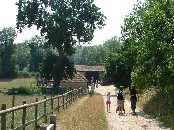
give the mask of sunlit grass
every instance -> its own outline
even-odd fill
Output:
[[[16,79],[0,79],[0,89],[10,89],[14,87],[15,88],[17,88],[23,85],[28,85],[35,84],[36,86],[36,79],[32,78],[18,78]]]
[[[58,129],[61,130],[107,130],[108,125],[107,122],[105,113],[104,108],[104,103],[103,98],[101,95],[97,94],[91,98],[89,97],[85,97],[79,100],[67,109],[59,113],[57,113],[58,121]]]

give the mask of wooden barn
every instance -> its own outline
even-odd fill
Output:
[[[90,83],[91,77],[94,77],[94,81],[97,81],[95,80],[103,82],[103,79],[102,74],[106,71],[105,67],[100,65],[96,66],[92,66],[82,65],[75,65],[76,71],[78,72],[85,77],[86,77],[86,78]]]
[[[67,88],[71,87],[72,88],[78,88],[82,87],[82,88],[86,89],[88,85],[88,80],[85,78],[87,77],[85,77],[81,74],[78,72],[77,72],[74,77],[73,79],[69,79],[63,80],[60,82],[60,86],[66,87]]]

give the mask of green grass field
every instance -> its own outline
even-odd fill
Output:
[[[36,79],[32,78],[18,78],[16,79],[0,79],[0,87],[1,91],[3,89],[10,89],[14,87],[15,88],[17,88],[23,85],[28,85],[35,84],[36,86]]]
[[[12,107],[12,103],[13,95],[9,95],[4,92],[8,91],[8,89],[12,89],[13,87],[15,88],[19,88],[21,86],[26,85],[24,86],[36,85],[36,80],[33,78],[19,78],[17,79],[0,79],[0,104],[6,104],[8,109],[9,108]],[[24,95],[20,94],[22,95],[15,95],[15,105],[13,106],[17,106],[22,105],[24,100],[28,103],[35,102],[36,98],[39,98],[37,99],[42,100],[44,98],[43,95]]]

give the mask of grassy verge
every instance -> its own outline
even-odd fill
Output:
[[[174,94],[173,86],[171,89],[170,87],[164,90],[158,90],[154,88],[151,88],[145,91],[144,92],[144,93],[140,95],[140,99],[138,104],[143,110],[145,112],[152,117],[161,122],[167,127],[172,129],[173,130],[174,130],[174,121],[173,123],[174,117],[174,112],[173,114],[174,108],[174,99],[173,92]]]
[[[69,108],[64,110],[59,113],[57,113],[58,123],[58,129],[61,130],[106,130],[108,127],[107,121],[104,109],[104,103],[103,98],[101,95],[97,94],[91,98],[87,96],[88,97],[82,97],[84,98],[80,99],[71,105]]]

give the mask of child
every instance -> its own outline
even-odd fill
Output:
[[[111,105],[110,98],[110,93],[109,91],[106,97],[106,99],[107,111],[108,113],[108,107],[110,112],[110,103]]]

